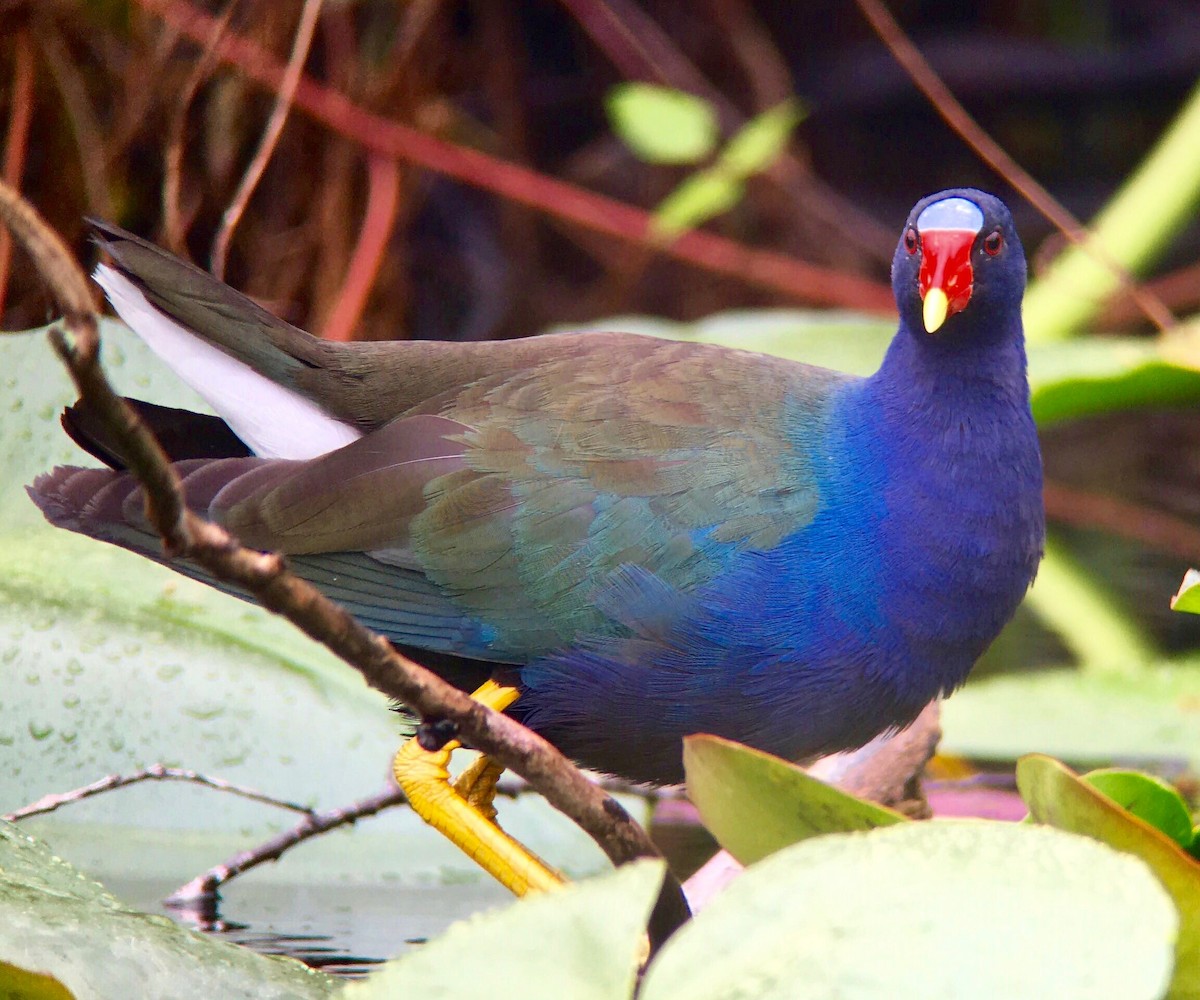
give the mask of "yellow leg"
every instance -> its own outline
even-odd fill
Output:
[[[454,785],[450,783],[447,769],[452,751],[462,745],[456,739],[437,752],[424,751],[413,738],[398,751],[393,763],[394,774],[415,812],[449,839],[516,895],[522,896],[531,891],[545,891],[563,883],[563,878],[496,825],[493,804],[495,785],[503,769],[483,757],[465,771]],[[501,712],[516,700],[518,693],[515,688],[488,681],[472,694],[475,699]]]

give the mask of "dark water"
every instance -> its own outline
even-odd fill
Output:
[[[507,904],[512,899],[502,887],[484,881],[423,887],[397,886],[308,886],[275,882],[235,882],[224,891],[217,921],[164,906],[161,902],[179,885],[165,880],[109,876],[103,881],[115,895],[147,912],[166,915],[184,924],[265,954],[288,955],[332,974],[360,976],[379,963],[402,954],[444,931],[449,924],[471,913]]]

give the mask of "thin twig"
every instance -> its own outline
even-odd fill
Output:
[[[34,64],[32,44],[28,30],[21,30],[15,39],[13,73],[9,121],[6,133],[2,171],[3,181],[14,188],[19,188],[24,166],[33,107]],[[0,318],[3,314],[12,252],[12,239],[7,229],[0,229]]]
[[[510,718],[488,708],[400,653],[309,583],[287,571],[282,556],[244,548],[220,526],[203,520],[184,506],[179,479],[160,447],[133,410],[114,392],[100,366],[98,325],[83,273],[60,240],[17,191],[0,184],[0,214],[31,255],[66,315],[69,334],[52,327],[50,340],[85,402],[105,427],[143,489],[147,520],[162,538],[166,553],[191,559],[219,579],[243,587],[266,608],[284,617],[358,670],[370,686],[414,709],[423,718],[445,719],[455,725],[459,739],[521,775],[555,807],[588,833],[616,865],[642,857],[661,857],[646,833],[612,797],[595,786],[547,741]],[[651,922],[651,937],[661,942],[687,918],[687,908],[677,881],[668,876]]]
[[[956,134],[1063,234],[1071,242],[1082,247],[1118,277],[1122,286],[1151,322],[1164,332],[1176,325],[1176,318],[1158,297],[1136,282],[1130,273],[1093,241],[1086,227],[1010,156],[979,124],[964,108],[900,26],[881,0],[855,0],[857,6],[901,67]]]
[[[276,95],[276,99],[257,149],[233,198],[223,214],[211,251],[210,269],[216,277],[223,278],[230,244],[237,225],[273,153],[294,101],[295,95],[311,45],[316,25],[324,0],[305,0],[289,58]]]
[[[161,764],[155,764],[129,775],[112,774],[84,786],[62,793],[50,793],[30,804],[0,817],[9,822],[15,822],[29,817],[53,812],[63,806],[118,789],[149,781],[178,781],[194,784],[235,795],[254,801],[310,816],[316,815],[311,807],[268,795],[255,789],[203,774],[197,771],[167,767]]]
[[[407,801],[400,788],[390,787],[374,795],[357,801],[345,807],[321,812],[310,812],[307,817],[295,826],[250,849],[236,854],[223,863],[211,868],[177,889],[166,898],[166,905],[178,908],[194,908],[199,904],[211,902],[222,886],[233,878],[265,862],[278,860],[284,853],[300,843],[339,827],[345,826]]]
[[[195,95],[216,64],[216,45],[227,28],[235,8],[234,1],[230,0],[221,15],[216,19],[202,50],[176,102],[167,131],[167,138],[164,148],[164,177],[162,189],[163,229],[164,240],[171,251],[185,259],[191,260],[186,241],[188,225],[182,209],[182,175],[188,113]]]
[[[297,87],[294,106],[336,133],[386,157],[402,159],[491,192],[550,215],[627,242],[652,244],[652,219],[648,212],[476,150],[451,144],[426,133],[366,111],[341,94],[304,77]],[[654,247],[663,254],[800,301],[888,314],[895,311],[891,288],[881,283],[801,261],[783,254],[755,249],[702,230],[693,230],[671,243]],[[235,67],[248,80],[273,90],[279,87],[284,70],[269,52],[251,41],[230,31],[217,46],[221,60]],[[136,0],[141,7],[156,14],[194,40],[204,39],[211,28],[212,17],[181,0]]]
[[[106,164],[98,152],[104,146],[104,134],[80,72],[60,33],[52,27],[44,30],[39,39],[45,61],[61,97],[78,151],[80,168],[89,212],[104,218],[111,218],[114,212]]]
[[[360,320],[385,255],[400,207],[401,173],[396,160],[372,155],[368,160],[368,195],[358,239],[348,265],[345,279],[322,333],[327,340],[349,341]]]

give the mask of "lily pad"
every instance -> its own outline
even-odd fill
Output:
[[[1200,997],[1200,864],[1163,833],[1119,806],[1059,762],[1043,755],[1030,755],[1017,763],[1018,787],[1034,820],[1097,840],[1143,860],[1171,895],[1180,916],[1179,937],[1170,996],[1175,997]],[[1131,910],[1141,920],[1141,910]]]
[[[547,893],[529,896],[500,911],[476,917],[456,925],[417,952],[388,964],[364,982],[348,985],[341,995],[348,1000],[383,1000],[405,995],[430,1000],[486,997],[490,1000],[560,1000],[629,1000],[632,996],[646,925],[666,869],[660,861],[643,861],[625,865],[617,871]]]
[[[782,850],[749,869],[669,941],[650,968],[639,996],[643,1000],[731,1000],[753,996],[757,1000],[854,1000],[858,998],[1010,1000],[1148,1000],[1162,996],[1170,976],[1177,917],[1170,899],[1143,863],[1092,841],[1048,828],[994,822],[945,820],[816,838]]]
[[[98,884],[52,854],[47,847],[8,824],[0,823],[0,960],[19,969],[51,975],[73,994],[82,997],[136,997],[152,1000],[180,996],[302,1000],[331,996],[335,981],[290,959],[264,956],[185,929],[166,918],[144,915],[125,906]]]
[[[822,834],[867,830],[906,821],[905,817],[893,810],[856,798],[808,775],[802,768],[773,756],[712,735],[699,735],[685,739],[684,758],[688,794],[706,826],[722,846],[741,863],[749,865],[793,843]]]
[[[1029,674],[987,677],[971,683],[945,701],[942,711],[943,751],[973,759],[1011,761],[1025,753],[1038,752],[1094,767],[1166,759],[1200,769],[1200,666],[1193,661],[1146,668],[1130,675],[1059,669]]]

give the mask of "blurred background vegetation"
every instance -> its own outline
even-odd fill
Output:
[[[596,324],[707,338],[866,371],[894,328],[887,273],[900,223],[919,196],[948,186],[982,186],[1007,200],[1021,229],[1037,290],[1030,309],[1031,368],[1046,465],[1051,548],[1031,601],[944,714],[948,749],[1008,768],[1018,753],[1042,749],[1078,765],[1133,760],[1188,784],[1200,770],[1200,618],[1170,613],[1167,602],[1187,566],[1200,564],[1200,135],[1192,121],[1200,108],[1200,15],[1193,0],[999,0],[986,4],[891,0],[886,7],[929,65],[980,126],[1075,219],[1107,218],[1105,251],[1135,272],[1125,288],[1101,295],[1116,280],[1050,266],[1068,243],[1019,174],[990,166],[903,69],[868,18],[869,0],[770,3],[759,0],[0,0],[0,168],[90,265],[85,216],[110,219],[209,268],[227,240],[226,280],[296,325],[335,338],[497,339]],[[4,806],[161,759],[332,805],[376,787],[387,752],[362,750],[363,732],[382,748],[395,739],[392,718],[346,683],[338,664],[303,674],[314,657],[262,623],[251,627],[167,574],[44,528],[19,486],[71,452],[54,421],[66,385],[40,340],[0,339],[0,624],[0,672],[26,678],[0,715],[0,747],[22,765],[0,769]],[[675,241],[652,236],[652,213],[677,186],[716,161],[656,163],[623,141],[608,114],[614,88],[638,80],[699,95],[715,110],[719,151],[746,125],[793,97],[801,115],[782,153],[750,178],[730,209]],[[37,275],[0,233],[0,329],[40,328],[55,315]],[[239,633],[220,681],[180,665],[201,657],[189,629],[210,639]],[[107,358],[172,403],[178,390],[155,381],[150,360],[112,338]],[[203,825],[160,797],[142,814],[92,813],[106,823]],[[85,722],[67,699],[57,716],[46,708],[76,677],[89,684]],[[1170,132],[1174,146],[1138,192],[1128,186]],[[1157,303],[1157,324],[1129,290],[1133,284]],[[299,714],[326,737],[319,748],[294,723]],[[242,660],[248,648],[276,659],[251,671]],[[225,220],[243,188],[250,193],[235,227]],[[187,719],[168,726],[170,691]],[[222,813],[224,826],[244,834],[242,814]],[[350,761],[363,768],[357,785],[345,782]],[[122,715],[127,700],[154,708]]]

